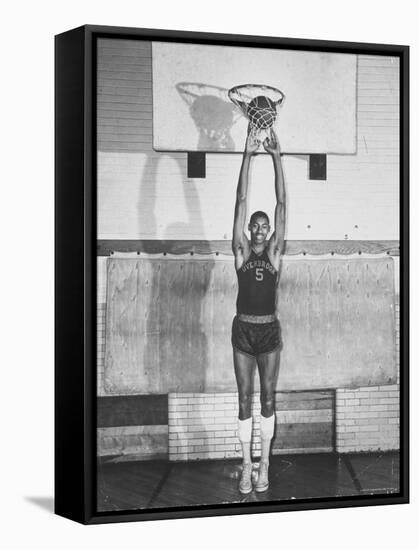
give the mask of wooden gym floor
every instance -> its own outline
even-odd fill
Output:
[[[101,459],[98,465],[98,485],[97,506],[99,512],[108,511],[157,508],[206,504],[219,504],[258,501],[277,501],[304,498],[316,498],[395,493],[399,492],[399,452],[388,452],[384,453],[364,453],[339,455],[334,453],[291,455],[277,455],[270,458],[270,488],[264,493],[251,493],[245,497],[238,492],[238,484],[240,473],[240,460],[223,460],[179,462],[157,461],[140,461],[132,462]]]

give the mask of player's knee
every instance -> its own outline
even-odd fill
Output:
[[[242,420],[249,418],[251,415],[251,394],[249,393],[244,393],[239,395],[239,418]]]
[[[274,408],[275,404],[274,395],[273,393],[264,393],[266,394],[261,394],[261,414],[266,417],[267,417],[271,416],[274,412]]]

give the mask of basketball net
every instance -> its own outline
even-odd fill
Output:
[[[228,93],[229,98],[239,108],[249,121],[248,132],[261,141],[266,137],[270,138],[270,130],[274,124],[278,115],[278,107],[281,105],[285,98],[284,94],[279,90],[270,86],[253,84],[244,84],[230,89]]]

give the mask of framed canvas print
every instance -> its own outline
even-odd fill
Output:
[[[408,502],[408,151],[409,50],[407,46],[321,41],[124,28],[85,26],[56,36],[56,513],[83,523],[94,523],[402,503]]]

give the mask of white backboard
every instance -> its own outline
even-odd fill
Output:
[[[323,153],[352,154],[356,152],[356,91],[357,55],[256,48],[217,46],[175,43],[152,42],[153,113],[153,148],[159,151],[201,151],[242,152],[246,138],[248,121],[229,99],[227,93],[231,87],[247,83],[264,84],[280,89],[286,96],[281,107],[274,127],[278,134],[283,152],[298,154]]]

